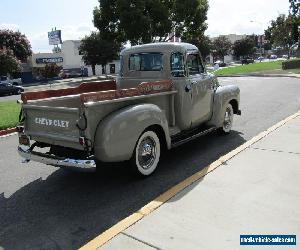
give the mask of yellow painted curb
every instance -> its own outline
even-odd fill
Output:
[[[96,249],[103,245],[118,234],[137,222],[147,215],[149,214],[166,202],[178,193],[196,181],[203,177],[217,168],[221,165],[263,138],[296,117],[300,116],[300,110],[298,112],[279,122],[273,126],[254,137],[237,148],[228,153],[201,170],[171,188],[147,204],[139,210],[131,215],[122,220],[98,236],[79,249],[84,250]]]

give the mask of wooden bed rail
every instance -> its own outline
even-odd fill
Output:
[[[87,93],[81,94],[80,98],[82,103],[93,102],[116,99],[124,97],[129,97],[143,95],[152,94],[156,93],[169,91],[172,90],[172,84],[171,80],[161,80],[163,81],[147,82],[143,82],[136,87],[137,88],[123,89],[113,90],[103,91],[92,93]]]
[[[115,80],[104,80],[102,81],[86,82],[77,87],[65,88],[67,89],[47,90],[42,91],[26,92],[21,94],[21,99],[24,104],[31,100],[46,99],[44,98],[59,97],[64,96],[81,94],[90,92],[94,92],[112,90],[116,90],[116,84]]]

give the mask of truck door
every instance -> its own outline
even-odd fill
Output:
[[[195,127],[206,121],[210,119],[212,113],[213,97],[214,92],[211,78],[206,74],[199,53],[193,53],[187,55],[188,80],[191,88],[191,94],[192,102],[190,113],[191,111],[191,116],[192,122],[191,127]]]

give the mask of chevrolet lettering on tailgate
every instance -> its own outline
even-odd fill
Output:
[[[69,121],[61,120],[56,120],[44,118],[36,117],[35,119],[35,123],[38,124],[49,126],[59,127],[68,128],[69,126]]]

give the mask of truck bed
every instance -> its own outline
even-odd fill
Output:
[[[33,140],[50,144],[84,150],[83,146],[79,142],[79,137],[84,136],[93,144],[96,130],[100,121],[110,114],[127,106],[145,103],[151,103],[160,107],[165,113],[170,124],[174,123],[174,100],[173,95],[177,92],[172,90],[172,85],[170,81],[163,81],[148,83],[142,83],[136,88],[115,90],[115,81],[103,81],[93,85],[89,85],[85,84],[77,88],[72,88],[61,90],[44,91],[39,93],[31,92],[22,95],[23,104],[25,132]],[[78,129],[77,122],[81,119],[85,119],[86,125],[84,129]]]

